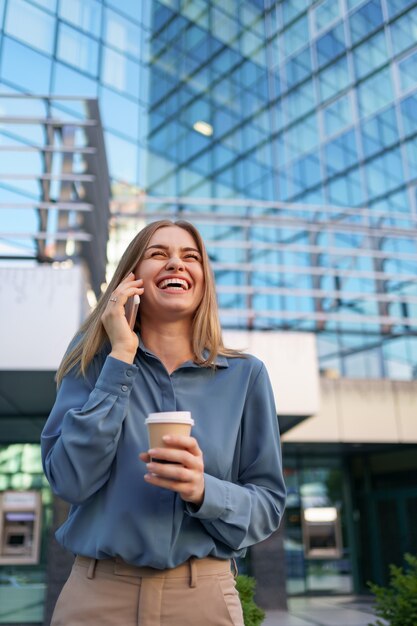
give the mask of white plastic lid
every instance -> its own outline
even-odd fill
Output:
[[[153,423],[172,423],[189,424],[192,426],[194,425],[194,421],[191,417],[191,412],[187,411],[171,411],[169,412],[163,412],[153,413],[149,414],[145,421],[146,424]]]

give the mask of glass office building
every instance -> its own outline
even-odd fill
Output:
[[[417,2],[401,0],[0,0],[0,91],[10,96],[0,102],[2,116],[29,112],[34,103],[11,99],[10,93],[98,98],[113,192],[109,259],[113,263],[137,227],[160,216],[183,217],[197,223],[207,243],[216,277],[223,327],[233,329],[307,331],[316,333],[320,366],[323,376],[411,381],[417,377],[417,218]],[[351,513],[367,515],[366,498],[355,504],[351,495],[371,475],[353,449],[346,450],[291,444],[285,453],[291,497],[288,516],[287,559],[289,593],[359,591],[375,570],[367,566],[368,530],[357,537]],[[299,516],[300,494],[307,500],[325,498],[327,503],[342,506],[342,531],[346,548],[342,560],[325,564],[308,562],[303,558]],[[37,180],[26,181],[0,179],[0,198],[4,218],[3,239],[9,254],[32,246],[24,234],[36,219],[32,209],[20,211],[18,224],[7,202],[41,199]],[[404,474],[380,475],[380,487],[393,490],[391,504],[377,500],[378,515],[385,516],[394,499],[403,528],[411,541],[405,547],[417,549],[410,521],[415,512],[417,465],[410,459],[406,482],[410,500],[400,498],[398,488]],[[30,144],[40,140],[34,129],[17,122],[0,128],[0,144]],[[28,154],[1,165],[0,170],[25,175],[43,169],[39,157]],[[387,467],[399,467],[407,455],[398,446],[385,452]],[[78,115],[69,100],[55,105],[62,115]],[[389,538],[372,539],[374,556]]]

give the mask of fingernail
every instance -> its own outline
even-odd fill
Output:
[[[172,437],[169,435],[165,435],[162,437],[163,441],[168,442],[172,440]]]

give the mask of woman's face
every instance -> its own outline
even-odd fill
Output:
[[[151,238],[143,257],[135,269],[136,278],[143,278],[145,291],[141,299],[140,309],[142,321],[146,316],[149,320],[171,321],[176,319],[187,318],[191,320],[203,296],[204,278],[201,255],[193,236],[184,229],[176,226],[159,228]]]

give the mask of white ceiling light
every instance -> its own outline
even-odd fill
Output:
[[[213,128],[209,123],[202,121],[196,121],[193,125],[194,130],[206,136],[211,136],[213,133]]]

